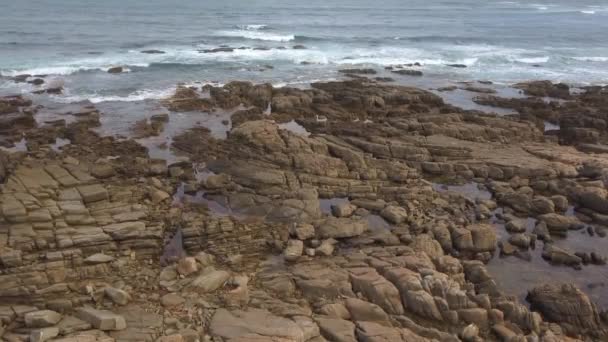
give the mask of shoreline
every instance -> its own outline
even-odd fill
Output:
[[[5,231],[0,230],[1,277],[8,285],[0,288],[0,296],[8,305],[27,304],[88,320],[77,308],[93,304],[126,319],[126,327],[102,334],[128,340],[142,331],[133,321],[144,311],[153,312],[159,324],[150,334],[210,337],[247,338],[232,332],[239,325],[251,334],[297,341],[322,341],[336,336],[402,338],[479,341],[521,337],[600,339],[608,337],[608,302],[605,251],[608,228],[608,87],[588,87],[573,92],[569,86],[534,80],[502,92],[490,83],[465,84],[439,93],[468,92],[482,108],[503,108],[515,114],[500,115],[459,108],[432,91],[353,76],[350,80],[316,83],[303,89],[235,81],[218,88],[210,85],[178,86],[171,97],[113,109],[110,104],[68,104],[66,114],[43,108],[23,97],[0,97],[2,140],[18,142],[14,150],[0,152],[1,201]],[[15,317],[5,334],[20,336],[20,324]],[[259,317],[278,331],[261,331]],[[349,70],[349,74],[366,74],[365,70]],[[171,162],[150,157],[163,156]]]

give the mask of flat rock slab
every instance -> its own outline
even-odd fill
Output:
[[[238,310],[230,311],[223,309],[218,309],[213,317],[210,326],[210,331],[212,335],[222,337],[228,340],[247,340],[247,337],[257,336],[266,337],[275,337],[276,340],[283,340],[298,342],[304,342],[304,333],[300,327],[292,320],[274,315],[267,311],[263,310],[252,309],[247,311]]]
[[[25,323],[27,327],[34,328],[40,328],[52,326],[58,323],[61,319],[62,315],[54,311],[50,310],[42,310],[36,311],[26,313],[24,317]]]
[[[105,331],[108,330],[122,330],[127,327],[126,322],[123,316],[118,315],[109,311],[103,310],[99,310],[91,308],[80,308],[76,310],[75,315],[80,319],[91,324],[94,328]]]

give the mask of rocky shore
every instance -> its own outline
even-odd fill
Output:
[[[510,99],[480,90],[476,103],[517,110],[517,115],[502,116],[456,108],[429,91],[357,78],[351,81],[315,83],[308,90],[234,81],[222,87],[178,87],[175,95],[162,101],[163,111],[133,123],[131,138],[98,134],[104,113],[89,103],[60,118],[40,119],[43,109],[25,96],[0,97],[0,210],[0,337],[6,341],[191,341],[272,342],[505,341],[608,341],[608,280],[606,264],[608,221],[608,87],[570,89],[567,85],[536,82],[516,85],[526,97]],[[193,127],[176,132],[169,127],[185,114],[192,117]],[[173,157],[169,160],[151,158],[152,149]],[[352,74],[373,76],[373,72],[346,70]],[[547,123],[559,129],[545,130]]]

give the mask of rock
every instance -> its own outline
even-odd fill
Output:
[[[322,241],[320,245],[315,250],[315,254],[317,254],[325,256],[331,256],[333,253],[335,249],[335,245],[337,241],[333,239],[327,239]]]
[[[319,326],[321,334],[329,341],[342,342],[357,342],[355,335],[355,326],[352,322],[340,319],[320,317],[315,317],[315,320]]]
[[[107,190],[101,185],[97,184],[90,185],[80,186],[79,185],[78,190],[83,200],[87,204],[104,200],[107,200],[109,197]]]
[[[125,291],[123,290],[110,287],[108,287],[104,289],[104,294],[116,304],[119,305],[127,305],[131,298],[129,294]]]
[[[415,76],[423,76],[423,75],[422,71],[417,70],[405,69],[401,69],[397,70],[392,70],[392,72],[400,75]]]
[[[569,284],[557,284],[546,284],[535,288],[529,291],[526,299],[530,302],[533,309],[537,310],[549,321],[560,323],[567,323],[580,328],[593,329],[598,329],[600,322],[599,315],[595,306],[585,294],[573,285]]]
[[[378,322],[384,325],[390,325],[390,319],[388,315],[382,308],[377,305],[355,298],[349,298],[345,300],[345,304],[350,313],[353,321],[371,321]]]
[[[505,228],[506,230],[511,233],[522,233],[526,231],[526,221],[524,220],[518,219],[514,219],[506,223]]]
[[[569,203],[567,197],[566,197],[562,195],[555,195],[550,197],[552,201],[554,204],[555,209],[561,212],[566,211],[568,208]]]
[[[164,191],[157,189],[152,189],[149,193],[149,195],[151,199],[154,204],[158,204],[170,198],[171,196],[167,193]]]
[[[156,340],[156,342],[183,342],[185,341],[182,335],[180,334],[173,334],[171,335],[163,336]]]
[[[399,292],[393,284],[377,273],[375,269],[371,268],[359,268],[351,270],[351,276],[352,287],[354,291],[362,293],[372,302],[378,305],[388,313],[398,315],[403,314],[404,309]]]
[[[530,245],[531,240],[529,236],[524,234],[519,233],[515,234],[514,234],[509,237],[509,242],[515,246],[525,249],[527,249]]]
[[[113,166],[107,163],[101,163],[99,164],[95,164],[91,169],[91,174],[95,177],[99,179],[104,179],[112,177],[115,173]]]
[[[350,74],[358,74],[365,75],[376,74],[377,72],[376,70],[369,68],[365,68],[367,69],[343,69],[337,70],[341,73]]]
[[[109,68],[107,72],[111,74],[115,74],[122,73],[124,70],[124,68],[119,66],[120,67],[113,67]]]
[[[25,314],[24,319],[26,326],[30,328],[42,328],[52,326],[58,323],[61,319],[62,315],[54,311],[50,310],[42,310],[36,311],[29,312]]]
[[[149,50],[144,50],[140,51],[141,53],[148,54],[164,54],[165,52],[161,50],[151,49]]]
[[[470,324],[474,324],[479,327],[484,327],[488,325],[488,314],[486,309],[480,308],[473,308],[469,309],[464,309],[458,310],[458,314],[459,318],[465,322]]]
[[[541,214],[546,214],[553,213],[555,210],[555,206],[554,202],[550,199],[545,197],[540,196],[536,197],[532,200],[532,208],[536,213]]]
[[[331,206],[332,214],[337,217],[350,217],[357,209],[357,207],[349,203],[340,203]]]
[[[101,253],[97,253],[88,257],[84,260],[86,264],[99,264],[106,263],[114,261],[114,257]]]
[[[212,318],[209,327],[209,331],[211,335],[220,337],[226,340],[235,341],[246,341],[251,338],[263,341],[285,341],[304,342],[304,333],[298,324],[291,320],[286,318],[276,316],[267,311],[258,309],[250,309],[246,311],[240,310],[229,311],[225,309],[217,309]]]
[[[91,324],[94,328],[105,331],[111,330],[114,331],[126,329],[127,325],[124,317],[111,312],[106,310],[99,310],[86,307],[76,309],[75,313],[76,317],[82,320]]]
[[[575,267],[581,267],[582,259],[571,252],[565,249],[563,249],[552,244],[545,244],[544,249],[543,247],[542,257],[556,264],[562,264]]]
[[[403,207],[393,206],[389,205],[380,212],[380,216],[381,216],[388,221],[394,224],[400,224],[406,221],[408,217],[408,213]]]
[[[313,238],[315,235],[315,229],[313,225],[309,224],[298,224],[294,229],[293,233],[297,238],[301,240],[305,240]]]
[[[562,234],[566,234],[569,229],[574,225],[578,223],[577,219],[573,217],[570,217],[554,213],[541,215],[537,219],[546,223],[547,227],[551,233]]]
[[[184,303],[185,301],[186,300],[182,297],[178,295],[173,293],[171,293],[164,295],[161,299],[161,304],[165,307],[172,307],[180,305]]]
[[[338,218],[330,217],[320,223],[316,227],[316,233],[319,237],[324,239],[329,238],[345,238],[357,236],[362,234],[369,229],[367,221],[344,218]]]
[[[514,255],[517,251],[517,250],[516,246],[515,246],[509,242],[502,242],[501,245],[501,255],[507,256]]]
[[[212,292],[218,289],[223,286],[230,277],[229,273],[225,271],[210,269],[212,270],[205,271],[191,282],[190,286],[195,288],[203,292]]]
[[[197,272],[198,270],[197,260],[193,257],[187,257],[180,259],[177,265],[177,270],[179,274],[185,276],[189,276],[189,275]]]
[[[59,329],[56,327],[47,327],[49,328],[44,328],[32,331],[30,334],[30,338],[29,341],[32,342],[43,342],[49,340],[58,336],[59,334]]]
[[[287,245],[284,251],[284,255],[286,260],[289,261],[294,261],[296,260],[302,255],[304,247],[304,243],[300,240],[299,240],[292,239],[287,242]]]
[[[479,328],[474,324],[468,324],[462,331],[460,335],[463,341],[474,341],[478,338],[479,332]]]
[[[472,226],[469,228],[471,232],[473,247],[473,251],[478,252],[489,252],[494,251],[496,248],[497,239],[496,232],[493,226],[485,224],[478,224]]]

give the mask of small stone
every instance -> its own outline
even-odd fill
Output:
[[[76,309],[75,315],[80,319],[91,324],[94,328],[105,331],[110,330],[122,330],[126,329],[126,322],[123,316],[121,316],[106,310],[99,310],[87,307]]]
[[[79,161],[76,159],[70,156],[66,156],[68,157],[63,158],[63,163],[70,165],[79,165]]]
[[[84,261],[85,263],[90,264],[95,264],[106,263],[110,262],[114,260],[114,257],[101,253],[97,253],[87,257]]]
[[[479,334],[479,328],[474,324],[468,324],[463,330],[461,334],[462,339],[465,341],[475,341]]]
[[[169,194],[164,191],[158,189],[154,189],[150,191],[149,195],[151,199],[154,204],[158,204],[162,202],[171,197]]]
[[[198,271],[198,268],[196,260],[194,257],[187,257],[180,259],[177,265],[177,269],[178,273],[182,275],[187,276],[194,273]]]
[[[104,179],[112,177],[115,173],[114,169],[111,164],[103,163],[102,163],[94,165],[91,169],[91,174],[95,177],[100,179]]]
[[[349,203],[340,203],[331,206],[331,210],[333,215],[337,217],[349,217],[354,213],[357,208],[357,207]]]
[[[130,299],[130,295],[125,291],[120,289],[110,287],[106,287],[104,291],[106,296],[112,300],[115,304],[120,305],[127,305]]]
[[[305,251],[305,253],[307,256],[314,257],[316,253],[316,250],[313,248],[306,248]]]
[[[230,277],[229,273],[225,271],[210,269],[212,270],[207,271],[200,275],[191,282],[190,286],[195,288],[203,292],[211,292],[216,290],[223,286]]]
[[[196,260],[204,267],[208,266],[214,263],[214,259],[213,255],[200,251],[195,257]]]
[[[286,247],[284,252],[285,258],[287,261],[294,261],[296,260],[302,255],[304,246],[303,241],[299,240],[292,239],[287,242],[287,247]]]
[[[334,246],[336,242],[334,239],[325,239],[327,240],[323,240],[319,247],[316,248],[316,253],[318,253],[321,255],[327,256],[331,256],[334,252],[335,246]]]
[[[176,166],[169,168],[169,173],[171,177],[176,178],[177,178],[183,175],[184,174],[184,170],[180,167]]]
[[[58,323],[61,319],[62,315],[54,311],[50,310],[39,310],[41,311],[36,311],[25,313],[24,319],[26,326],[30,328],[40,328],[52,326]]]
[[[294,229],[294,234],[298,239],[302,240],[306,240],[314,237],[315,235],[315,229],[313,225],[309,224],[298,224]]]
[[[161,299],[161,304],[165,307],[172,307],[180,305],[184,303],[185,301],[186,300],[182,297],[178,295],[173,293],[171,293],[164,295]]]

